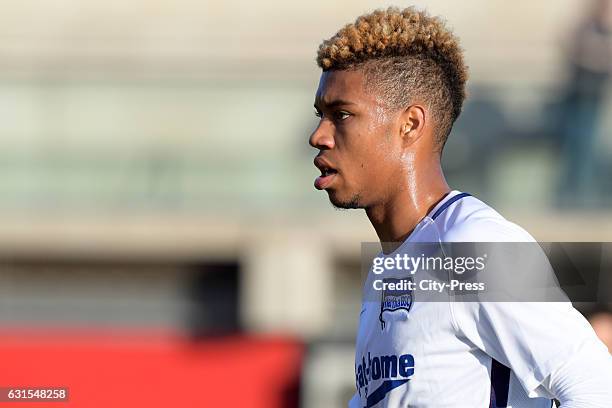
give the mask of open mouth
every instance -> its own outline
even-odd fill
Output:
[[[328,167],[321,169],[321,175],[323,176],[327,176],[338,173],[336,172],[338,171],[332,168],[326,168]]]
[[[337,173],[337,170],[330,167],[323,166],[319,168],[321,172],[321,176],[317,177],[314,184],[316,189],[322,190],[328,187],[335,177]]]

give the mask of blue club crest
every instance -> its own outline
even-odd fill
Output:
[[[381,306],[379,318],[381,323],[381,327],[383,330],[385,326],[385,322],[383,319],[383,312],[387,311],[392,312],[400,310],[410,311],[413,301],[413,295],[411,290],[405,289],[397,290],[383,289],[381,297]],[[388,283],[396,284],[397,285],[407,281],[412,282],[412,277],[406,278],[387,278],[383,279],[383,284]]]

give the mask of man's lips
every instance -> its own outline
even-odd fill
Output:
[[[322,190],[328,187],[333,180],[336,176],[338,172],[328,161],[321,157],[316,157],[314,160],[314,165],[321,171],[321,175],[315,179],[314,185],[316,189]]]
[[[326,175],[322,175],[316,178],[314,184],[315,188],[319,190],[322,190],[328,187],[333,180],[336,176],[337,173],[331,173],[333,174]]]

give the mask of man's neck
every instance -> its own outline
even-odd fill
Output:
[[[389,253],[396,249],[412,232],[418,223],[451,191],[441,172],[440,177],[402,189],[395,196],[383,203],[367,208],[366,213],[378,236],[384,253]]]

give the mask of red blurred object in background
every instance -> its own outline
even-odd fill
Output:
[[[299,379],[304,348],[301,343],[291,338],[277,337],[228,336],[196,341],[176,334],[141,332],[118,332],[64,331],[60,334],[28,330],[2,330],[0,334],[0,387],[65,387],[69,389],[69,402],[18,402],[0,403],[0,407],[105,407],[235,407],[258,408],[293,407],[298,405]]]

